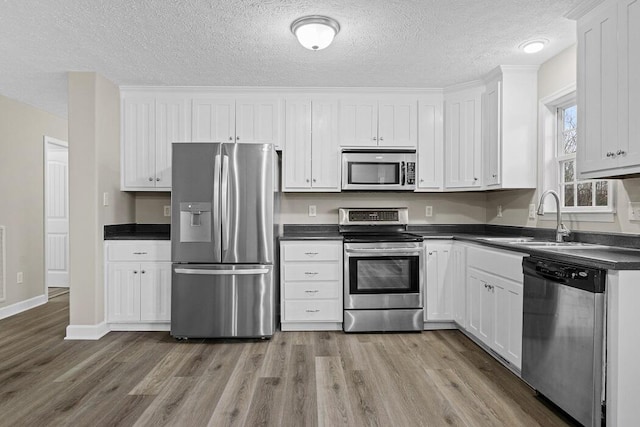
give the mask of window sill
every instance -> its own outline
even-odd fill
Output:
[[[609,212],[563,212],[561,215],[563,221],[576,222],[590,222],[613,223],[615,220],[615,214],[614,210]],[[556,212],[547,211],[544,215],[537,217],[541,220],[546,221],[556,221]]]

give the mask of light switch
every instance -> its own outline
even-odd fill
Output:
[[[23,282],[23,272],[18,272],[17,275],[17,281],[16,279],[17,284],[22,284]]]
[[[535,204],[529,204],[529,208],[528,217],[529,220],[535,220],[536,218],[536,208]]]
[[[629,202],[629,211],[628,216],[629,214],[629,220],[637,221],[640,220],[640,203],[636,202]]]
[[[431,206],[426,206],[425,211],[425,216],[428,217],[432,217],[433,215],[433,207]]]
[[[309,205],[308,209],[308,213],[309,217],[315,217],[316,215],[316,205]]]
[[[169,205],[165,205],[164,208],[164,216],[166,217],[170,217],[171,215],[171,206]]]
[[[103,206],[109,206],[109,194],[108,192],[104,192],[103,195]]]
[[[497,208],[497,217],[499,217],[499,218],[503,217],[503,214],[502,205],[498,205]]]

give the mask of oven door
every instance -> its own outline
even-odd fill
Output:
[[[418,242],[387,242],[385,243],[346,243],[344,247],[345,256],[344,261],[344,309],[383,309],[406,308],[423,308],[423,244]]]

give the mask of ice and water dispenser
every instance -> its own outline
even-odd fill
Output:
[[[186,202],[180,204],[180,242],[211,242],[212,232],[211,234],[212,211],[212,204],[205,202]]]

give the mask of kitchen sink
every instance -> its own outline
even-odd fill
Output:
[[[529,242],[533,240],[533,237],[481,237],[478,239],[492,242],[509,243],[518,243]]]
[[[607,246],[601,245],[584,243],[580,242],[561,242],[539,241],[529,241],[527,242],[511,242],[519,244],[528,248],[535,248],[564,249],[601,249]]]

